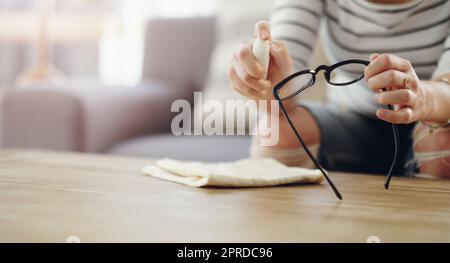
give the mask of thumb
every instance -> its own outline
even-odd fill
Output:
[[[259,38],[263,40],[271,40],[270,25],[267,21],[260,21],[255,24],[254,32],[254,36]]]
[[[374,60],[380,56],[378,53],[375,53],[371,55],[370,58],[370,62],[374,61]]]
[[[290,59],[288,50],[284,43],[280,41],[273,41],[271,44],[270,51],[271,59],[273,63],[277,66],[281,68],[284,68],[284,66],[288,67]]]

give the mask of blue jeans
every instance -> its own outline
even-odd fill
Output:
[[[366,116],[350,110],[341,108],[337,106],[328,104],[318,104],[307,102],[300,105],[309,111],[315,119],[318,124],[321,134],[321,142],[318,159],[325,169],[332,171],[377,174],[387,174],[394,157],[394,138],[391,124],[380,120],[375,117]],[[414,158],[412,133],[416,124],[411,124],[407,125],[398,125],[399,137],[400,144],[398,160],[392,174],[405,176],[415,172],[416,167],[406,167],[406,163]]]

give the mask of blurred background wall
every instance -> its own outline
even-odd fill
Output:
[[[49,10],[45,15],[49,17],[46,24],[49,40],[49,55],[51,63],[68,78],[72,81],[96,81],[106,85],[132,85],[140,82],[143,53],[143,38],[145,21],[153,18],[164,17],[204,16],[213,15],[216,9],[216,0],[134,0],[130,1],[120,0],[0,0],[0,90],[12,88],[21,72],[35,64],[37,58],[36,41],[40,18],[40,5],[49,4]]]
[[[0,147],[14,147],[108,153],[135,156],[183,158],[216,161],[234,160],[248,156],[250,141],[250,136],[174,136],[170,131],[172,119],[171,103],[181,98],[193,102],[193,91],[203,91],[203,102],[213,99],[222,103],[234,99],[245,99],[230,87],[227,77],[227,71],[233,55],[243,42],[252,42],[254,25],[257,21],[270,18],[273,0],[19,0],[0,0]],[[242,133],[250,132],[252,125],[244,114],[235,113],[236,116],[223,116],[224,129],[229,120],[238,123],[246,123],[245,127],[234,127]],[[299,99],[324,100],[324,85],[317,85]],[[318,44],[310,64],[316,65],[326,62]],[[193,111],[205,118],[208,114],[200,101],[193,106]]]

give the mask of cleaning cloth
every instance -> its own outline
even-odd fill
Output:
[[[293,167],[289,167],[275,160],[261,158],[263,159],[246,159],[233,162],[213,163],[191,162],[184,162],[168,159],[163,159],[159,160],[153,165],[148,165],[143,168],[143,173],[158,178],[195,187],[217,186],[218,187],[258,187],[290,184],[305,183],[321,183],[324,178],[320,171],[303,168]]]

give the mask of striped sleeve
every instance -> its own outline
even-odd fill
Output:
[[[295,69],[304,69],[309,63],[315,44],[317,34],[324,7],[324,1],[298,0],[275,0],[274,9],[270,21],[272,32],[272,36],[274,40],[283,41],[286,45],[294,62]]]
[[[433,75],[433,79],[435,79],[445,75],[449,75],[450,73],[450,31],[449,34],[447,38],[445,43],[443,52],[439,60],[439,62],[438,66]]]

